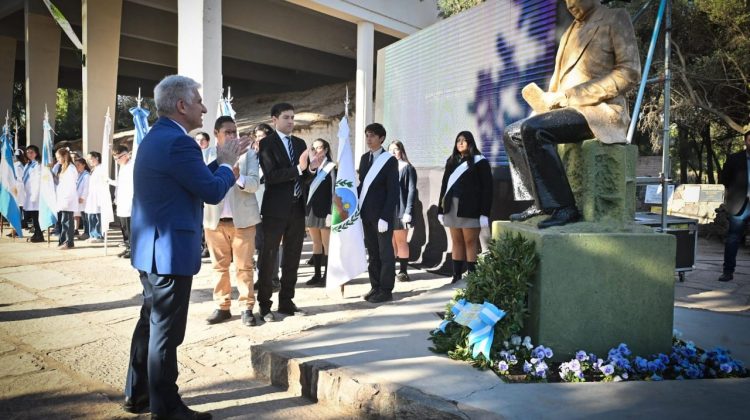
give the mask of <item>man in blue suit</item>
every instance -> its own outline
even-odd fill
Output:
[[[144,300],[133,336],[126,384],[124,409],[129,412],[145,412],[150,407],[153,419],[210,419],[212,415],[191,410],[181,401],[176,383],[178,373],[176,349],[184,340],[192,278],[200,270],[203,203],[218,204],[235,182],[234,165],[250,144],[245,140],[231,140],[218,147],[216,160],[206,167],[199,147],[188,132],[202,126],[202,114],[207,112],[197,88],[201,86],[192,79],[177,75],[166,76],[154,89],[154,97],[159,118],[140,145],[134,169],[134,190],[131,226],[131,263],[139,271]]]

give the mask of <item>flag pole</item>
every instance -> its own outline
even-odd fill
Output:
[[[346,86],[345,100],[344,103],[344,118],[348,118],[348,110],[350,101],[349,100],[348,83]],[[344,298],[345,296],[345,283],[340,286],[341,297]],[[341,147],[340,145],[339,148]]]
[[[138,95],[136,99],[137,101],[137,105],[140,109],[142,101],[141,91],[141,87],[139,87],[138,90]]]

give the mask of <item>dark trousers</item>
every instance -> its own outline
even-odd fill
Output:
[[[575,205],[575,200],[562,162],[557,152],[557,145],[565,143],[579,143],[594,137],[583,115],[572,108],[565,108],[544,113],[513,123],[506,128],[504,135],[504,144],[509,159],[514,182],[522,183],[513,187],[531,193],[538,208],[547,211]]]
[[[131,228],[130,224],[131,218],[129,217],[118,217],[120,222],[121,230],[123,236],[123,240],[126,246],[126,247],[130,247],[129,237],[130,237]]]
[[[729,224],[725,241],[723,272],[728,273],[733,273],[736,266],[736,257],[745,228],[750,219],[750,203],[746,202],[744,208],[738,215],[728,215],[728,220]]]
[[[192,276],[182,276],[162,275],[138,271],[143,288],[143,302],[138,320],[133,334],[126,382],[125,395],[136,400],[145,395],[149,395],[151,413],[164,416],[183,405],[176,382],[178,376],[177,347],[183,342],[186,326],[192,280]]]
[[[304,209],[302,199],[293,204],[290,218],[277,218],[268,216],[264,217],[262,225],[263,233],[263,245],[259,261],[259,284],[257,298],[261,312],[266,312],[270,310],[272,303],[272,280],[278,271],[277,260],[282,236],[284,241],[281,269],[282,273],[280,281],[281,285],[278,297],[280,305],[290,303],[295,295],[295,287],[304,237]]]
[[[395,257],[392,243],[393,231],[390,227],[386,232],[379,233],[377,227],[378,221],[369,221],[362,219],[362,223],[364,232],[364,240],[368,255],[368,269],[369,277],[372,289],[388,292],[392,292],[394,287],[395,275]]]
[[[88,217],[87,213],[83,212],[81,212],[81,226],[83,231],[83,235],[85,236],[89,236],[89,228]]]
[[[26,216],[31,219],[33,226],[34,230],[33,237],[37,238],[39,237],[43,237],[43,233],[40,226],[39,221],[39,211],[37,210],[33,211],[29,210],[24,212]]]
[[[258,269],[260,266],[261,262],[260,262],[265,241],[264,242],[263,226],[262,222],[256,225],[255,247],[257,251],[258,259]],[[281,266],[281,255],[280,255],[283,250],[283,245],[280,245],[280,249],[282,251],[277,253],[276,266],[272,280],[279,281],[279,277],[278,273]]]
[[[59,211],[60,217],[61,229],[59,239],[59,245],[67,244],[70,248],[74,246],[74,220],[73,211]]]

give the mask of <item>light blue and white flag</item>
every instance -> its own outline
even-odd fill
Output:
[[[13,161],[13,154],[12,150],[13,146],[8,129],[7,123],[3,128],[3,132],[0,138],[2,159],[0,159],[0,212],[14,229],[19,237],[22,237],[21,218],[21,213],[17,196],[18,198],[17,181]]]
[[[99,175],[91,179],[89,188],[96,188],[96,194],[100,210],[101,226],[103,230],[105,238],[105,254],[106,250],[107,233],[110,223],[114,222],[114,215],[112,203],[112,198],[109,185],[110,163],[112,159],[110,143],[112,135],[112,122],[109,107],[105,116],[101,151],[102,161],[98,169]]]
[[[367,270],[367,264],[362,223],[359,211],[353,155],[349,143],[349,136],[350,132],[346,112],[339,124],[338,138],[339,142],[338,153],[338,170],[335,184],[332,207],[332,217],[326,287],[329,296],[335,290],[360,274]]]
[[[45,118],[43,122],[43,140],[41,162],[42,162],[40,179],[39,214],[39,223],[42,231],[56,224],[57,220],[56,189],[55,188],[54,179],[51,171],[51,167],[54,162],[53,154],[54,152],[52,138],[52,129],[48,121],[48,114],[45,112]]]
[[[143,139],[149,131],[148,121],[149,111],[139,106],[130,109],[130,112],[133,116],[133,120],[135,128],[135,131],[132,149],[132,159],[136,158],[138,148]]]
[[[231,103],[233,99],[231,95],[231,87],[228,87],[228,93],[226,97],[223,96],[223,91],[219,101],[217,115],[222,116],[229,116],[233,119],[235,119],[236,112],[233,109]]]

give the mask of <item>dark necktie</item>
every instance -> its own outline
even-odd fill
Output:
[[[292,165],[296,167],[296,159],[295,155],[292,141],[290,137],[286,135],[286,139],[288,144],[288,149]],[[298,199],[301,195],[301,185],[299,177],[295,178],[294,191],[294,197]]]
[[[369,159],[368,168],[372,166],[373,160],[373,154],[371,151],[369,154]]]

